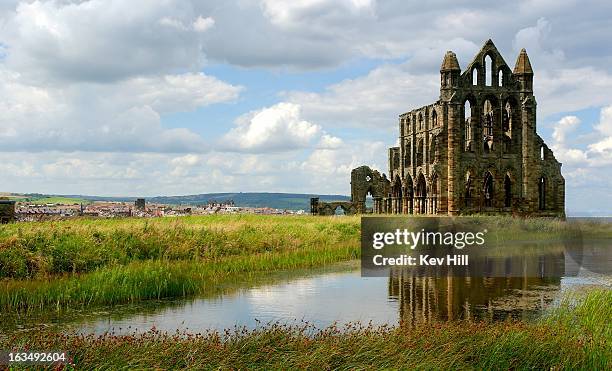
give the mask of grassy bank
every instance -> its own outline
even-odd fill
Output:
[[[283,269],[308,268],[359,258],[360,217],[267,216],[249,215],[219,215],[212,216],[150,219],[78,219],[56,222],[26,223],[0,226],[0,309],[12,311],[123,303],[155,298],[179,297],[207,292],[226,280]],[[582,222],[569,228],[567,222],[551,219],[519,219],[504,217],[477,217],[472,220],[476,225],[495,231],[492,239],[507,241],[515,239],[543,239],[577,230],[590,237],[612,237],[612,223]]]
[[[108,305],[145,300],[213,293],[218,289],[218,285],[237,280],[248,282],[251,275],[259,275],[276,271],[317,267],[357,258],[359,251],[355,246],[344,244],[332,247],[326,246],[297,251],[284,251],[235,256],[209,260],[173,261],[151,260],[104,268],[100,269],[88,274],[59,277],[47,280],[9,280],[0,283],[0,309],[4,311],[23,311],[40,309],[73,307],[93,305]]]
[[[323,246],[330,247],[349,244],[356,247],[359,243],[360,217],[267,216],[247,215],[219,215],[212,216],[148,219],[127,218],[121,219],[78,219],[52,222],[24,223],[0,226],[0,278],[33,279],[68,273],[87,273],[103,267],[123,265],[138,261],[159,260],[177,261],[209,259],[272,252],[288,252],[306,250]],[[551,239],[561,235],[568,236],[576,232],[591,238],[612,238],[612,223],[600,223],[593,221],[570,223],[555,219],[524,219],[505,217],[477,217],[466,219],[477,228],[491,230],[490,241],[532,240]]]
[[[155,298],[180,297],[209,291],[222,282],[240,277],[279,270],[316,267],[357,258],[359,254],[359,226],[357,218],[260,217],[256,216],[216,216],[173,219],[76,220],[68,222],[13,225],[3,231],[0,244],[0,262],[11,279],[0,280],[0,309],[12,311],[90,305],[123,303]]]
[[[0,226],[0,278],[33,279],[68,273],[87,273],[100,268],[124,265],[134,262],[158,260],[169,261],[209,261],[231,256],[245,256],[272,252],[283,253],[306,251],[322,247],[351,246],[357,247],[359,243],[359,217],[327,218],[242,215],[147,219],[128,218],[122,219],[80,219],[56,222],[28,223]]]
[[[0,348],[25,349],[67,349],[78,368],[118,369],[123,368],[189,368],[208,369],[228,368],[291,369],[295,368],[334,369],[423,368],[432,369],[610,369],[612,365],[612,343],[610,325],[612,318],[612,290],[591,292],[580,298],[570,298],[549,315],[535,323],[510,322],[492,323],[452,322],[428,325],[410,330],[402,328],[378,328],[355,326],[339,329],[333,327],[318,331],[308,326],[298,327],[271,325],[252,331],[240,330],[199,334],[165,334],[154,331],[135,336],[79,336],[43,333],[32,335],[18,334],[0,341]]]

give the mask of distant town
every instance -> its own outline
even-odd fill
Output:
[[[104,218],[131,217],[151,218],[162,217],[171,217],[191,215],[222,214],[236,214],[240,213],[270,215],[298,215],[305,214],[305,210],[294,210],[263,207],[237,206],[233,200],[211,200],[205,203],[193,205],[180,205],[149,202],[144,198],[139,198],[132,202],[126,201],[94,201],[55,197],[42,198],[37,200],[21,199],[9,196],[0,196],[0,222],[4,223],[11,222],[24,222],[65,219],[79,217]]]

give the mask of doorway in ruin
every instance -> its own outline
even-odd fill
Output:
[[[373,193],[371,188],[369,188],[365,195],[365,203],[364,207],[365,213],[373,213],[374,211],[374,198]]]
[[[334,215],[338,216],[342,216],[346,215],[345,209],[341,206],[337,206],[334,210]]]
[[[396,177],[393,185],[392,196],[395,201],[393,205],[393,213],[395,214],[399,214],[403,213],[402,203],[403,199],[402,185],[400,179],[397,175]]]
[[[417,183],[416,196],[418,212],[420,214],[426,214],[427,210],[427,188],[425,178],[423,174],[420,174]]]
[[[406,180],[406,196],[408,205],[407,206],[409,215],[414,213],[414,188],[412,178],[410,175],[407,175]]]

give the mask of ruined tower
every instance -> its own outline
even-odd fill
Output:
[[[385,185],[377,184],[376,192],[370,192],[374,199],[373,213],[450,215],[489,214],[508,214],[554,216],[565,216],[565,183],[561,171],[561,165],[536,131],[536,102],[533,92],[533,70],[525,48],[520,51],[513,69],[509,67],[491,40],[487,41],[463,71],[455,54],[450,50],[444,55],[440,70],[440,93],[438,101],[399,115],[399,146],[390,148],[388,153],[389,165],[388,178],[383,177]],[[354,172],[351,179],[353,201],[362,211],[371,178],[359,174],[369,174],[372,170],[363,168],[358,172]]]

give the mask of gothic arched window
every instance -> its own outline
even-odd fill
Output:
[[[432,127],[436,127],[438,126],[438,122],[436,110],[434,109],[432,113]]]
[[[486,86],[492,86],[492,76],[493,72],[492,70],[493,66],[493,62],[491,56],[487,55],[485,58],[485,82]]]
[[[492,104],[490,100],[486,100],[483,107],[483,145],[485,154],[493,150],[493,140],[494,142],[493,133],[494,113]]]
[[[472,113],[471,105],[469,100],[466,100],[464,107],[464,147],[466,151],[472,151],[472,142],[473,138],[472,131],[472,121],[471,117]]]

